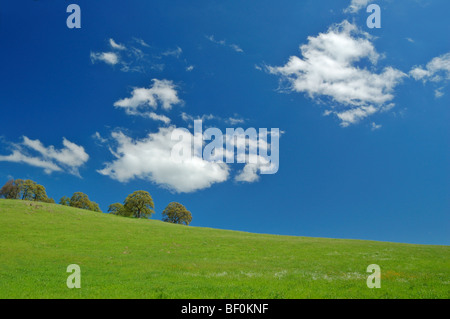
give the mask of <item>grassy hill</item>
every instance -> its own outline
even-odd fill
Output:
[[[450,268],[450,247],[403,244],[382,242],[267,235],[170,224],[155,220],[139,220],[92,212],[58,205],[14,200],[0,200],[0,298],[449,298]],[[78,264],[81,268],[81,289],[68,289],[66,285],[67,274],[66,269],[69,264]],[[381,289],[368,289],[366,267],[373,263],[381,265]]]

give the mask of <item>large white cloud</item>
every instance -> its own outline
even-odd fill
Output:
[[[133,139],[121,132],[116,132],[112,133],[112,137],[117,143],[117,147],[112,153],[116,158],[113,162],[106,163],[106,167],[98,172],[121,182],[126,182],[136,178],[148,180],[174,191],[179,192],[191,192],[209,187],[213,184],[223,182],[227,180],[229,176],[229,167],[223,163],[215,163],[204,160],[199,157],[193,157],[181,161],[177,161],[172,158],[171,154],[173,146],[178,142],[171,139],[173,130],[179,130],[179,134],[183,135],[182,143],[188,143],[185,147],[191,147],[191,142],[193,138],[192,134],[186,130],[180,130],[171,125],[170,127],[160,128],[158,132],[149,134],[146,138],[138,140]]]
[[[392,67],[385,67],[379,74],[373,71],[380,57],[374,46],[370,35],[360,30],[354,25],[345,20],[341,23],[333,25],[324,33],[320,33],[316,37],[310,36],[307,43],[300,46],[302,58],[292,55],[284,66],[275,67],[267,66],[268,72],[278,75],[289,84],[289,89],[295,92],[303,92],[313,99],[325,97],[331,100],[331,109],[324,114],[335,114],[342,121],[341,126],[347,126],[373,114],[387,109],[385,105],[394,98],[393,92],[394,88],[406,74]],[[369,63],[371,69],[356,64],[365,61]]]
[[[68,171],[72,174],[79,176],[79,168],[88,161],[89,156],[85,151],[83,147],[71,142],[63,137],[63,148],[57,149],[53,146],[46,147],[38,140],[32,140],[25,136],[23,138],[23,142],[19,144],[13,144],[14,149],[11,155],[0,155],[0,161],[5,161],[23,163],[33,166],[43,168],[45,172],[50,174],[55,171]],[[31,154],[33,151],[35,155]]]

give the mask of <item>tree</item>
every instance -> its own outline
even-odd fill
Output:
[[[46,195],[46,190],[44,186],[36,184],[33,188],[33,200],[35,201],[46,202],[49,200],[47,194]]]
[[[87,195],[81,192],[75,192],[71,198],[70,197],[69,204],[72,207],[74,207],[89,210],[98,212],[102,212],[101,211],[97,203],[93,202],[90,201]]]
[[[8,181],[7,181],[4,186],[0,189],[0,197],[4,197],[6,199],[18,199],[19,197],[19,188],[16,182],[12,179]]]
[[[19,179],[15,180],[10,180],[4,185],[0,191],[0,196],[1,196],[7,199],[19,199],[26,200],[43,202],[54,203],[53,199],[48,198],[45,187],[31,180],[26,180]]]
[[[108,206],[108,213],[115,215],[122,216],[130,217],[132,214],[132,212],[127,210],[122,203],[114,203]]]
[[[66,196],[64,196],[60,199],[59,203],[60,205],[69,206],[70,206],[70,198]]]
[[[131,216],[138,218],[147,218],[151,216],[154,212],[154,205],[153,200],[149,193],[146,191],[139,190],[141,191],[136,191],[129,195],[127,197],[124,202],[124,208],[131,213]]]
[[[119,203],[116,203],[109,205],[107,212],[114,215],[120,215],[120,213],[123,209],[123,204]]]
[[[163,216],[163,221],[172,223],[179,224],[189,225],[192,220],[192,216],[190,211],[187,210],[185,206],[177,202],[171,202],[164,210],[162,214]]]
[[[17,180],[17,183],[19,188],[20,196],[22,200],[30,200],[30,201],[34,200],[35,195],[38,184],[37,183],[33,181],[28,179],[29,180]]]

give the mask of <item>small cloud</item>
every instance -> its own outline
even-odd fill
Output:
[[[168,124],[172,121],[167,116],[154,113],[155,112],[151,112],[147,113],[147,115],[148,117],[154,120],[163,122],[164,124]]]
[[[383,125],[377,124],[374,122],[372,122],[371,125],[371,129],[372,131],[380,129],[382,126]]]
[[[116,43],[111,37],[109,40],[109,42],[110,46],[114,49],[119,50],[126,50],[126,47],[124,45]]]
[[[351,4],[345,9],[344,10],[345,13],[355,13],[359,12],[362,8],[366,7],[371,0],[351,0]]]
[[[415,43],[415,41],[411,38],[407,37],[406,40],[411,43]]]
[[[116,53],[112,52],[102,52],[98,53],[96,52],[92,52],[91,51],[90,56],[92,63],[95,63],[97,61],[101,61],[111,65],[116,65],[118,62],[119,64],[119,57]]]
[[[145,47],[149,47],[151,46],[147,44],[143,39],[134,37],[133,40],[140,45]]]
[[[232,125],[241,124],[242,124],[246,121],[245,120],[241,118],[229,117],[230,118],[226,119],[226,122]]]
[[[194,70],[194,66],[192,65],[188,65],[190,66],[186,67],[186,71],[189,72],[193,71]]]
[[[436,99],[437,98],[441,98],[444,94],[442,91],[443,87],[442,87],[438,89],[437,89],[434,91]]]
[[[409,73],[415,80],[421,80],[424,82],[428,81],[437,82],[443,81],[450,80],[450,52],[442,55],[434,58],[429,62],[427,64],[425,67],[421,66],[417,66],[413,67]]]
[[[230,44],[230,46],[233,50],[237,52],[242,53],[244,52],[238,45],[234,44]]]
[[[236,44],[227,44],[226,40],[216,40],[214,36],[212,35],[208,36],[205,36],[208,40],[216,44],[221,46],[225,46],[229,47],[234,50],[234,51],[239,53],[243,53],[244,51],[241,47]]]
[[[181,104],[182,100],[178,98],[178,93],[175,86],[172,81],[153,79],[153,84],[148,88],[134,88],[130,97],[119,100],[114,103],[114,106],[118,108],[124,108],[127,114],[134,115],[146,116],[155,120],[159,120],[166,123],[170,122],[170,119],[164,116],[153,113],[149,113],[145,110],[149,107],[155,110],[160,106],[162,108],[167,111],[171,109],[174,105]]]
[[[182,49],[179,47],[177,47],[177,48],[173,50],[169,50],[162,53],[162,55],[167,56],[172,56],[178,58],[179,58],[182,53]]]
[[[100,134],[99,132],[95,132],[92,136],[92,138],[101,143],[102,144],[106,143],[107,141],[107,139],[103,138]]]

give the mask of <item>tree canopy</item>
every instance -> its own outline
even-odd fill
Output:
[[[146,191],[139,190],[132,193],[132,194],[128,195],[124,202],[124,206],[125,212],[129,212],[131,216],[138,218],[149,218],[154,212],[154,205],[153,200],[149,193]]]
[[[102,212],[101,211],[98,204],[89,200],[88,195],[85,194],[81,192],[75,192],[72,196],[69,201],[69,206],[98,212]],[[60,203],[65,201],[64,197],[60,199]]]
[[[25,180],[19,179],[15,180],[11,179],[0,189],[0,196],[9,199],[20,199],[25,200],[45,202],[54,203],[54,199],[48,198],[45,187],[31,180]]]
[[[131,212],[126,210],[123,204],[119,203],[114,203],[108,206],[108,213],[115,215],[123,216],[127,216],[127,217],[131,216],[132,213]]]
[[[163,221],[173,223],[180,224],[189,225],[192,220],[192,216],[191,212],[187,210],[185,206],[177,202],[172,202],[168,204],[168,205],[164,210],[162,214],[163,216]]]

